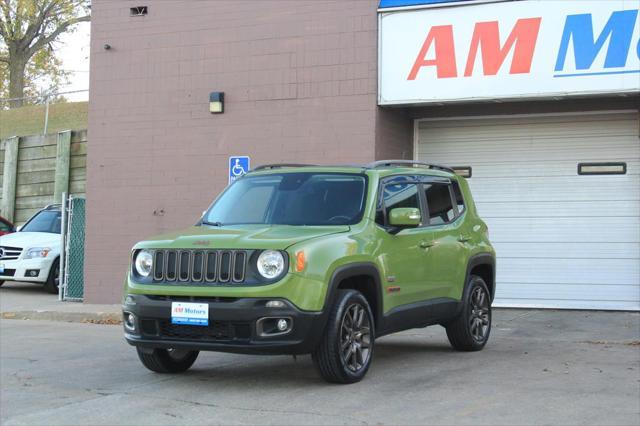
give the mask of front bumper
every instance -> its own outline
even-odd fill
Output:
[[[284,299],[212,297],[208,298],[168,296],[158,296],[133,294],[126,297],[122,312],[135,314],[135,330],[125,329],[125,338],[129,344],[144,348],[173,348],[253,354],[310,354],[316,347],[322,336],[327,317],[323,312],[314,312],[302,311]],[[181,325],[171,324],[171,302],[209,303],[209,326]],[[261,318],[289,318],[292,322],[292,327],[287,333],[275,335],[262,335],[258,323]],[[267,300],[280,300],[286,303],[284,308],[269,308],[265,307]]]
[[[45,258],[23,259],[9,260],[4,261],[0,259],[0,263],[3,267],[5,273],[0,273],[0,281],[17,281],[42,283],[46,282],[52,265],[56,257],[54,256],[49,256]],[[27,271],[38,271],[36,276],[32,276],[27,273]]]

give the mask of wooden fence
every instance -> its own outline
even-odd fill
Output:
[[[63,192],[84,197],[86,189],[86,165],[87,133],[85,129],[78,131],[66,131],[55,134],[10,138],[0,141],[0,215],[18,224],[22,224],[40,209],[49,204],[59,203]]]

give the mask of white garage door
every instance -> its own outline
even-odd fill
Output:
[[[594,114],[460,119],[418,122],[416,158],[427,162],[473,167],[469,181],[479,213],[488,224],[491,238],[497,252],[497,277],[496,306],[640,310],[640,163],[639,114],[633,113]],[[578,175],[577,168],[581,162],[626,162],[628,173],[613,175]]]

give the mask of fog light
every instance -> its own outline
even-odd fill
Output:
[[[277,323],[277,327],[279,331],[285,331],[288,327],[288,321],[285,319],[279,319]]]
[[[127,295],[125,299],[125,305],[136,305],[135,299],[131,295]]]
[[[25,275],[29,277],[37,277],[39,274],[39,269],[33,269],[31,270],[27,270]]]
[[[127,312],[124,315],[124,324],[125,328],[131,331],[135,331],[135,327],[136,319],[134,314]]]
[[[224,112],[224,92],[211,92],[209,97],[210,99],[210,106],[209,104],[210,113],[219,114]]]
[[[256,331],[258,336],[264,337],[268,337],[281,335],[286,334],[292,331],[293,325],[293,319],[289,317],[265,317],[258,320],[256,324]]]
[[[266,307],[269,308],[282,308],[286,307],[286,304],[284,302],[277,300],[271,300],[266,303]]]

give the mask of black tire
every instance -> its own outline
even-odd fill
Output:
[[[56,259],[53,263],[49,272],[49,274],[44,286],[45,290],[49,293],[54,294],[58,294],[59,272],[59,259]]]
[[[337,299],[331,309],[329,318],[320,343],[312,355],[312,359],[321,376],[328,382],[344,384],[359,382],[366,374],[373,358],[375,337],[375,327],[373,314],[366,299],[360,292],[353,290],[338,290]]]
[[[152,371],[165,374],[170,373],[181,373],[187,371],[194,363],[198,357],[199,351],[180,350],[154,349],[150,352],[146,352],[139,348],[136,348],[140,360],[145,367]]]
[[[5,281],[1,280],[0,281],[0,286],[2,286],[3,285]]]
[[[454,349],[461,351],[479,351],[486,345],[491,331],[491,298],[486,284],[481,277],[472,275],[470,277],[464,293],[462,310],[456,319],[446,325],[446,332],[450,343]]]

